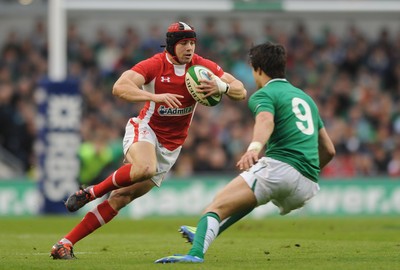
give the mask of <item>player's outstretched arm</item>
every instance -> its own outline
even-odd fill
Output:
[[[274,116],[269,112],[264,111],[259,113],[256,117],[253,132],[253,136],[252,141],[249,146],[246,152],[242,156],[236,165],[241,170],[248,170],[252,166],[258,161],[259,154],[266,144],[270,137],[274,129],[275,124],[274,123]]]

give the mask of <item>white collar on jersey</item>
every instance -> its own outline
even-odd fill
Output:
[[[272,79],[265,84],[264,87],[271,83],[271,82],[278,81],[282,81],[287,82],[287,80],[282,78],[274,78],[276,79]]]
[[[183,76],[185,73],[186,64],[183,64],[179,65],[172,63],[170,59],[168,57],[166,52],[165,56],[168,62],[172,64],[174,67],[174,71],[177,76]]]

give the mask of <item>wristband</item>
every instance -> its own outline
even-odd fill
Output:
[[[230,85],[227,83],[226,82],[226,87],[225,94],[229,94],[228,93],[230,89]]]
[[[263,148],[263,144],[257,141],[254,141],[250,143],[247,149],[247,151],[251,151],[256,150],[258,152]]]
[[[217,84],[218,89],[220,94],[225,94],[229,91],[230,85],[222,81],[219,77],[215,76],[214,77]]]

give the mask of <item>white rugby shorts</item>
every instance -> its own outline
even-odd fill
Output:
[[[170,170],[176,161],[180,153],[182,146],[172,151],[168,150],[159,143],[156,135],[150,126],[145,122],[137,118],[129,119],[125,129],[125,134],[123,140],[123,148],[125,156],[131,144],[140,141],[145,141],[150,143],[154,145],[156,153],[157,160],[157,164],[156,173],[151,179],[158,187],[162,185],[161,184],[166,175]]]
[[[284,215],[295,209],[301,208],[307,201],[316,195],[320,188],[318,184],[302,175],[294,168],[286,163],[267,157],[263,157],[247,171],[245,171],[240,174],[253,191],[257,200],[257,206],[265,204],[270,201],[280,208],[280,214]]]

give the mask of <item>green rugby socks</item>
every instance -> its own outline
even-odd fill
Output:
[[[208,212],[201,217],[197,225],[197,230],[194,239],[192,247],[188,254],[194,256],[196,256],[200,258],[204,258],[204,255],[210,245],[215,239],[218,236],[220,223],[220,219],[218,215],[212,212]]]

